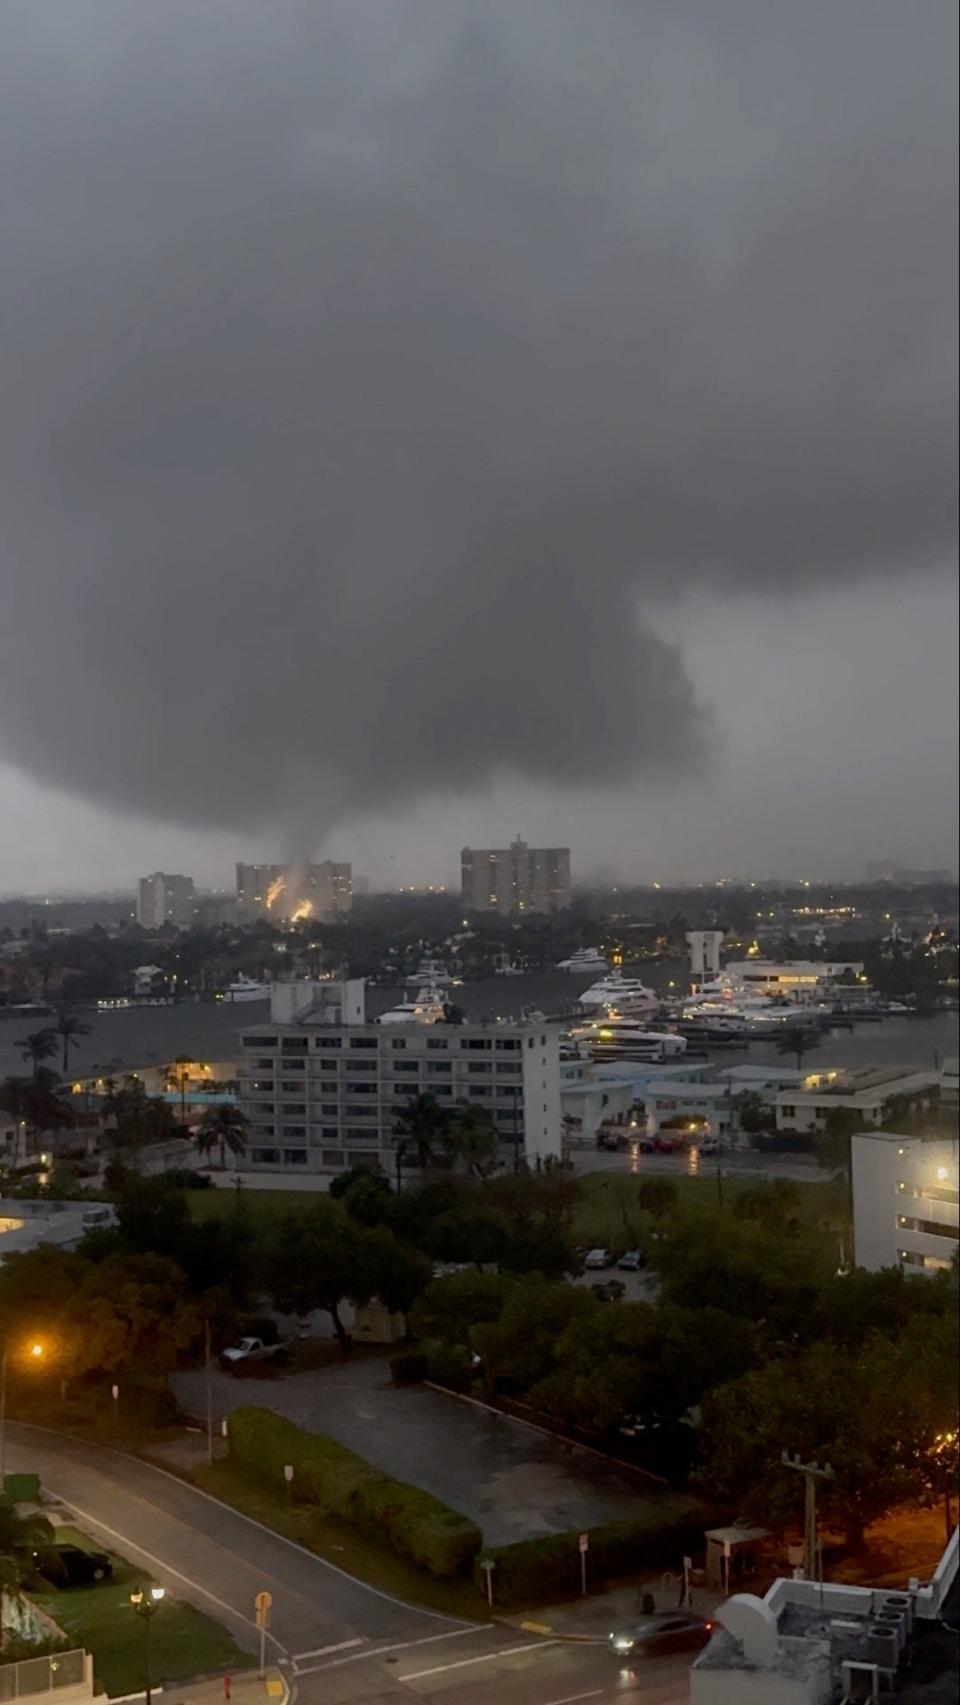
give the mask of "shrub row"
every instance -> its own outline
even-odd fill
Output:
[[[589,1581],[609,1580],[650,1567],[679,1569],[683,1555],[703,1542],[705,1512],[694,1498],[681,1494],[664,1494],[644,1515],[629,1521],[607,1523],[590,1529],[587,1569]],[[482,1591],[487,1587],[481,1561],[493,1562],[493,1602],[501,1608],[528,1603],[544,1602],[580,1588],[580,1559],[578,1534],[572,1531],[535,1538],[500,1547],[486,1548],[474,1567],[474,1580]]]
[[[476,1524],[421,1490],[379,1472],[357,1454],[328,1437],[306,1431],[267,1410],[249,1407],[234,1411],[229,1422],[229,1451],[238,1466],[280,1488],[284,1483],[284,1465],[293,1467],[292,1495],[300,1501],[316,1505],[355,1526],[369,1536],[386,1541],[399,1556],[439,1577],[467,1574],[483,1540]]]

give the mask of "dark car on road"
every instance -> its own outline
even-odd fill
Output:
[[[714,1630],[714,1623],[690,1611],[662,1612],[642,1617],[609,1634],[609,1644],[615,1656],[623,1661],[661,1653],[697,1649],[708,1642]]]
[[[113,1566],[108,1556],[102,1553],[87,1551],[76,1545],[64,1543],[53,1545],[35,1556],[35,1571],[46,1580],[58,1588],[90,1585],[108,1581],[112,1578]]]

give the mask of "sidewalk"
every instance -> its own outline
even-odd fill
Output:
[[[674,1611],[678,1606],[679,1582],[664,1586],[662,1577],[652,1577],[638,1584],[612,1586],[589,1594],[585,1597],[522,1612],[493,1611],[498,1621],[525,1631],[576,1640],[605,1642],[611,1631],[632,1621],[638,1616],[640,1593],[650,1592],[658,1612]],[[695,1614],[710,1617],[727,1595],[701,1585],[694,1584],[691,1608]]]
[[[286,1705],[290,1695],[289,1683],[275,1666],[268,1666],[264,1678],[260,1679],[255,1670],[238,1673],[232,1677],[230,1699],[231,1705]],[[218,1676],[193,1682],[173,1682],[162,1688],[163,1705],[225,1705],[224,1677]]]

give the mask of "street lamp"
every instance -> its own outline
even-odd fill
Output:
[[[5,1488],[6,1468],[6,1411],[7,1377],[9,1353],[9,1343],[5,1340],[0,1355],[0,1496]],[[31,1364],[39,1362],[45,1356],[45,1347],[42,1342],[32,1341],[27,1348],[27,1358]]]
[[[153,1585],[146,1594],[141,1586],[131,1591],[129,1596],[131,1605],[136,1613],[143,1618],[144,1628],[145,1705],[151,1705],[150,1642],[150,1623],[165,1596],[165,1589],[161,1586]]]

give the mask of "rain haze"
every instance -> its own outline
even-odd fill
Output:
[[[163,0],[5,0],[0,19],[2,618],[0,625],[0,890],[118,885],[159,864],[226,884],[235,857],[342,856],[379,882],[452,880],[461,843],[498,844],[514,833],[573,846],[575,869],[684,880],[725,873],[846,876],[875,857],[956,866],[956,11],[946,0],[661,0]]]

